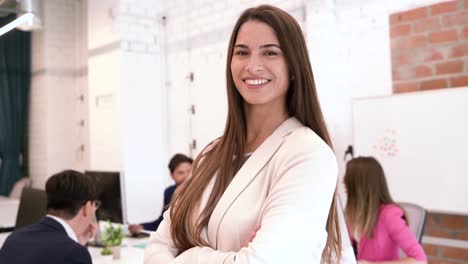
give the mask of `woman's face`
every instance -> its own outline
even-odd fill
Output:
[[[261,105],[276,108],[276,107],[285,108],[286,95],[289,84],[288,68],[278,40],[273,29],[265,23],[253,20],[246,22],[240,27],[234,47],[231,65],[231,71],[235,85],[247,105]]]
[[[183,162],[179,164],[171,174],[172,177],[176,184],[178,185],[184,181],[188,176],[190,173],[192,165],[190,162]]]

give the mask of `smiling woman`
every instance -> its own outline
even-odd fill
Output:
[[[273,29],[265,23],[252,20],[243,24],[239,30],[231,63],[231,70],[234,82],[237,89],[246,102],[245,107],[246,112],[255,111],[260,105],[263,109],[267,108],[275,114],[286,114],[286,95],[289,84],[288,68],[280,46],[279,42]]]
[[[337,215],[335,190],[337,178],[337,166],[318,100],[304,37],[298,23],[287,13],[273,6],[262,5],[244,11],[235,25],[229,42],[226,73],[228,101],[228,115],[224,133],[220,138],[209,144],[195,160],[191,175],[177,191],[170,208],[164,215],[164,220],[152,236],[145,252],[145,263],[321,263],[336,263],[340,257],[341,245]]]

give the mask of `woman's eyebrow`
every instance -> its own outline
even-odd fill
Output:
[[[244,44],[237,44],[233,47],[236,48],[248,48],[248,46]]]
[[[262,45],[258,48],[266,48],[275,47],[279,49],[281,49],[281,47],[277,44],[265,44],[263,45]]]
[[[263,44],[265,45],[260,45],[259,48],[261,49],[266,48],[275,47],[279,49],[281,49],[281,47],[277,44]],[[248,48],[248,46],[244,44],[237,44],[233,47],[236,48]]]

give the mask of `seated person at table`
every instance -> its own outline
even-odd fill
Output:
[[[346,217],[352,242],[356,247],[358,264],[365,264],[369,263],[378,264],[387,264],[392,263],[396,264],[413,263],[427,263],[425,254],[421,246],[409,227],[403,209],[398,206],[393,200],[389,192],[383,169],[377,160],[371,157],[359,157],[348,161],[344,181],[347,193],[347,202],[345,210]],[[400,247],[408,257],[403,259],[399,258],[399,251]]]
[[[175,184],[165,189],[164,196],[164,203],[162,212],[158,219],[151,222],[139,224],[130,225],[129,230],[132,235],[137,235],[143,230],[156,231],[163,218],[163,214],[168,208],[175,190],[187,177],[190,173],[193,160],[190,158],[182,154],[175,154],[171,159],[168,165],[169,170],[171,176],[175,183]]]
[[[36,223],[16,230],[8,236],[0,251],[0,263],[31,264],[38,264],[45,263],[50,264],[75,263],[88,264],[92,263],[91,257],[85,245],[95,234],[97,226],[93,221],[95,213],[100,204],[97,200],[96,186],[94,180],[88,176],[77,171],[67,170],[51,176],[46,183],[47,205],[47,215]]]

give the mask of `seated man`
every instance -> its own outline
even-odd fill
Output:
[[[51,176],[46,183],[47,205],[47,215],[36,223],[16,230],[8,237],[0,250],[0,263],[13,263],[17,264],[44,263],[52,264],[73,263],[92,264],[91,257],[85,245],[96,231],[98,225],[93,222],[96,211],[100,204],[97,200],[96,186],[93,179],[77,171],[67,170]]]
[[[165,189],[164,196],[164,203],[162,212],[159,218],[151,222],[139,224],[130,225],[129,230],[132,235],[138,235],[143,230],[156,231],[159,225],[163,219],[163,214],[168,208],[172,198],[174,192],[177,186],[178,186],[184,181],[191,171],[191,167],[193,160],[189,157],[182,154],[175,154],[171,159],[168,166],[171,176],[175,183],[175,184]]]

